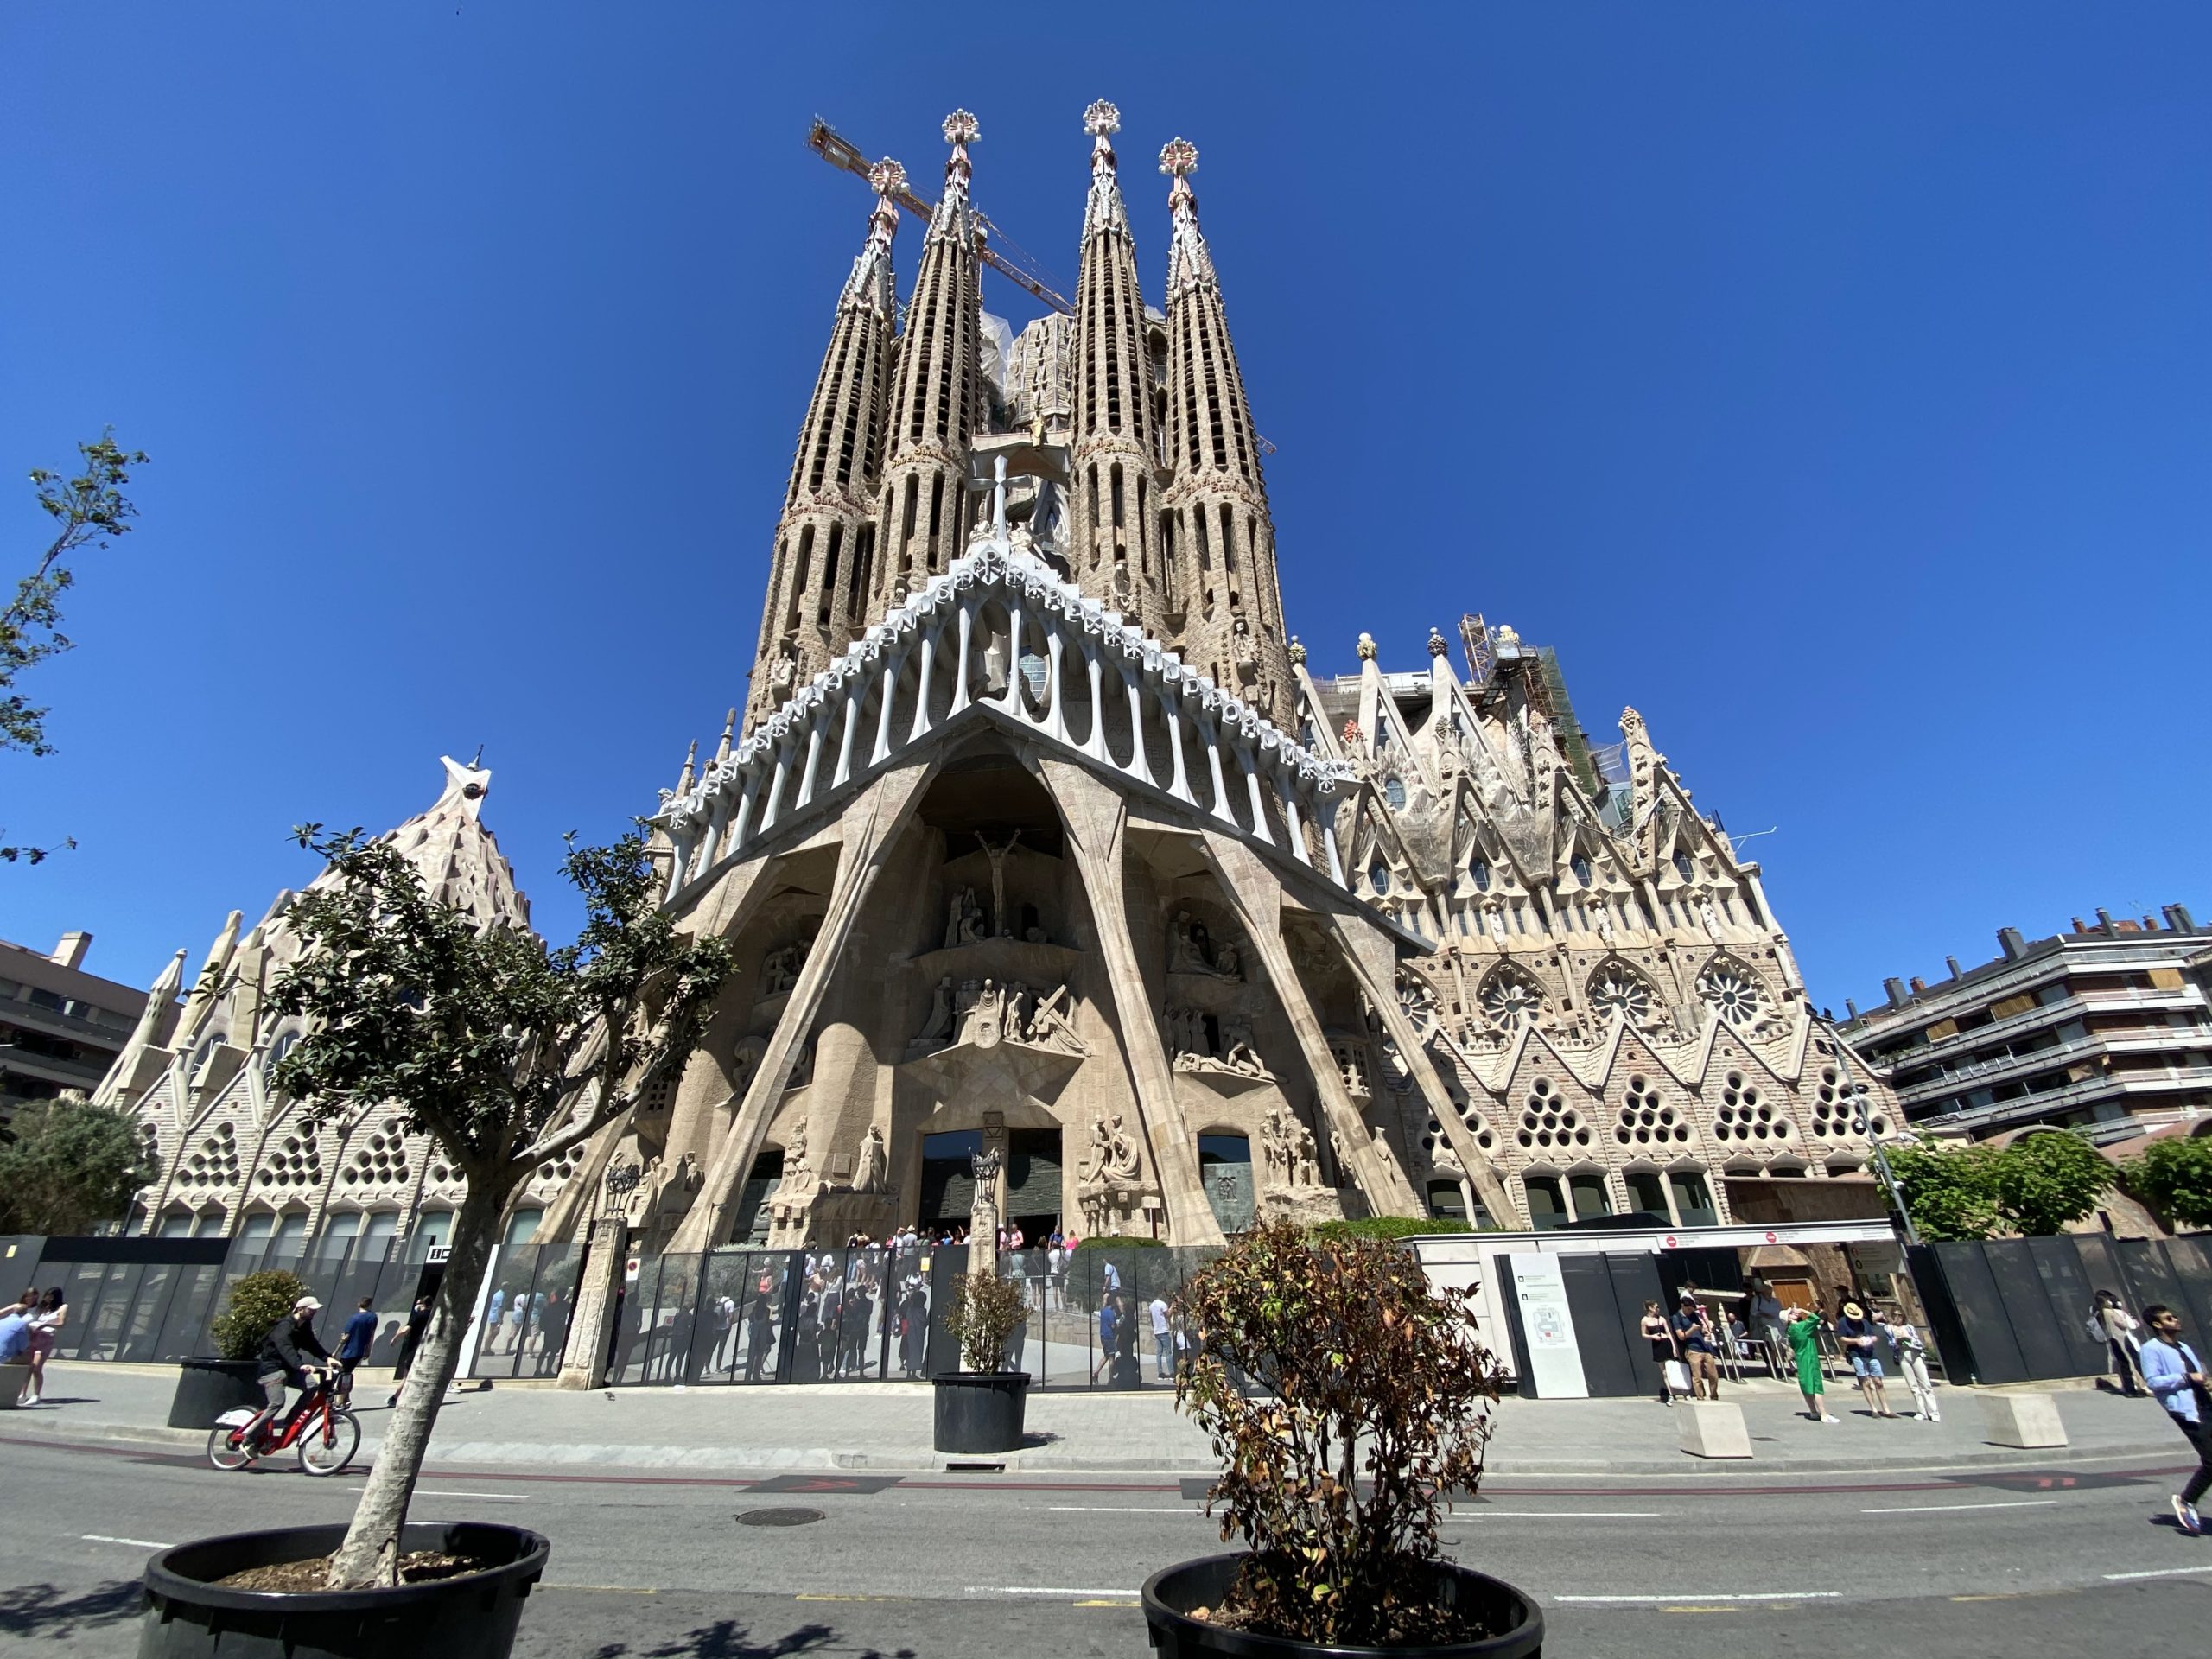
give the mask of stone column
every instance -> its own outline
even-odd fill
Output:
[[[1392,1160],[1376,1152],[1369,1128],[1346,1087],[1319,1018],[1295,970],[1281,931],[1281,890],[1255,855],[1238,841],[1211,829],[1203,836],[1206,853],[1223,889],[1249,937],[1296,1035],[1329,1123],[1344,1143],[1356,1181],[1377,1214],[1414,1215],[1423,1212],[1408,1181]]]
[[[841,963],[855,918],[882,867],[885,850],[907,818],[936,765],[934,760],[891,770],[869,785],[849,806],[839,823],[844,836],[834,883],[821,926],[731,1125],[707,1171],[698,1197],[668,1247],[671,1253],[702,1253],[719,1243],[723,1224],[753,1160],[831,979]]]
[[[1123,881],[1127,804],[1122,795],[1075,764],[1043,757],[1039,766],[1061,816],[1095,921],[1134,1092],[1137,1120],[1167,1211],[1171,1243],[1179,1245],[1220,1243],[1224,1236],[1200,1185],[1195,1144],[1174,1092],[1173,1074],[1151,1006],[1129,930]]]
[[[570,1389],[590,1389],[604,1384],[617,1289],[622,1284],[627,1257],[627,1226],[620,1216],[601,1218],[591,1225],[585,1268],[577,1283],[573,1313],[556,1386]]]

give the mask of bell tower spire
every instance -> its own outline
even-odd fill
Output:
[[[1184,658],[1287,729],[1294,729],[1293,684],[1286,650],[1274,536],[1255,430],[1228,328],[1220,287],[1198,219],[1196,197],[1188,180],[1198,166],[1197,147],[1179,137],[1161,149],[1160,168],[1172,179],[1168,307],[1169,375],[1166,451],[1172,478],[1162,495],[1168,521],[1163,543],[1176,572],[1184,621],[1179,641]]]
[[[908,311],[892,394],[887,443],[889,457],[876,518],[878,556],[869,603],[869,620],[942,572],[963,547],[969,518],[966,474],[971,437],[986,419],[980,356],[981,320],[979,227],[969,194],[971,167],[967,147],[980,137],[975,116],[957,109],[944,122],[944,136],[953,149],[946,166],[944,190],[932,217]]]
[[[745,709],[748,731],[843,649],[868,620],[863,613],[874,532],[873,510],[882,457],[880,447],[895,343],[896,310],[891,254],[905,170],[887,157],[869,170],[876,197],[866,241],[839,298],[832,334],[802,429],[773,547],[760,640]]]
[[[1084,111],[1084,124],[1094,141],[1076,304],[1075,344],[1077,381],[1071,461],[1073,504],[1071,563],[1078,586],[1156,636],[1173,606],[1160,556],[1155,472],[1159,460],[1151,367],[1134,243],[1110,138],[1121,124],[1116,106],[1100,99]]]

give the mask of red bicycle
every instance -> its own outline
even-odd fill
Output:
[[[247,1440],[247,1429],[259,1414],[245,1407],[226,1414],[210,1431],[207,1453],[214,1467],[227,1471],[243,1469],[253,1461],[293,1447],[302,1471],[318,1478],[339,1472],[349,1463],[359,1444],[359,1425],[352,1413],[334,1404],[330,1381],[327,1375],[306,1393],[280,1427],[265,1427]]]

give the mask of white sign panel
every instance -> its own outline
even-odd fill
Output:
[[[1514,1285],[1530,1376],[1538,1398],[1586,1398],[1590,1395],[1558,1257],[1541,1252],[1510,1252],[1499,1256]]]

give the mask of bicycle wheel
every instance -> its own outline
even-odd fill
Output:
[[[251,1453],[232,1439],[233,1428],[219,1424],[210,1431],[207,1446],[207,1456],[212,1465],[219,1470],[232,1471],[244,1468],[251,1459]]]
[[[349,1463],[359,1446],[359,1427],[351,1412],[333,1408],[325,1421],[313,1422],[303,1430],[296,1449],[301,1471],[310,1476],[327,1476],[339,1471]]]

